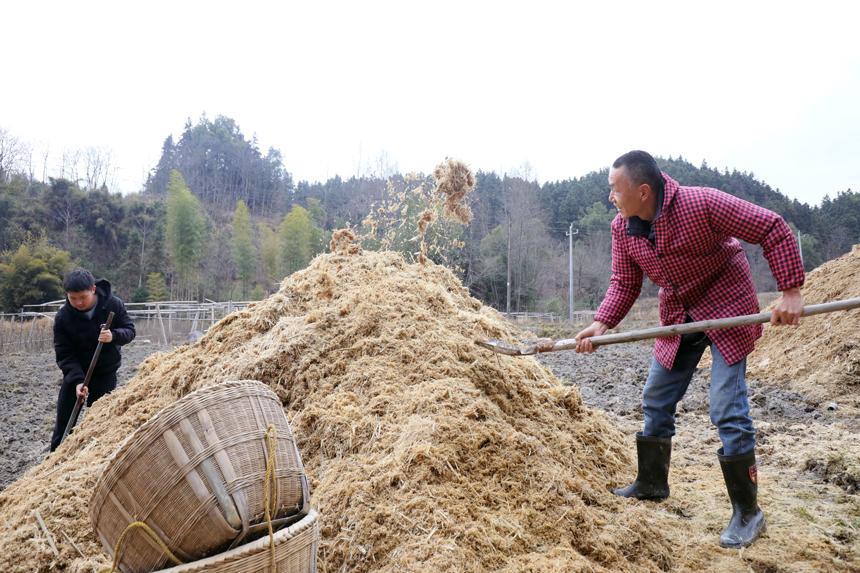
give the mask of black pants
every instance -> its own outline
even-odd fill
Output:
[[[57,404],[57,415],[50,448],[52,452],[59,446],[77,399],[76,394],[76,384],[67,384],[63,383],[60,387]],[[89,384],[89,392],[87,400],[87,407],[91,406],[98,399],[115,389],[117,382],[116,372],[98,375],[94,373]]]

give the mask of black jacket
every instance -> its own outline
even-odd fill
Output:
[[[111,285],[106,279],[96,280],[96,291],[98,298],[95,312],[91,319],[70,305],[68,299],[56,314],[54,324],[54,345],[57,363],[63,373],[63,384],[77,384],[83,382],[96,348],[101,325],[105,323],[109,312],[113,311],[115,315],[110,328],[113,336],[112,342],[104,345],[92,377],[97,377],[116,372],[121,362],[120,347],[132,341],[135,336],[135,328],[121,300],[111,294]]]

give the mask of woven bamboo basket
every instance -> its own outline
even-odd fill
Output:
[[[162,570],[155,573],[195,573],[204,571],[208,573],[315,573],[317,569],[317,554],[320,535],[317,511],[311,510],[303,519],[294,525],[279,530],[274,535],[275,568],[271,568],[270,538],[266,536],[223,553],[197,561]]]
[[[90,517],[97,536],[108,553],[113,555],[116,542],[131,523],[141,520],[182,562],[191,562],[229,549],[266,531],[264,501],[266,484],[269,488],[271,515],[276,528],[296,522],[309,511],[307,477],[291,430],[278,396],[264,384],[253,381],[234,381],[203,388],[189,394],[158,413],[132,433],[118,448],[97,483],[90,504]],[[141,529],[130,530],[124,541],[119,569],[125,573],[146,573],[167,566],[168,559],[161,547]],[[270,443],[275,445],[273,473],[267,482],[266,471]],[[274,431],[267,436],[267,429],[271,426]]]

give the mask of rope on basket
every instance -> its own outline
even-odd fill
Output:
[[[125,538],[129,532],[136,528],[141,528],[153,541],[157,543],[164,553],[177,565],[184,563],[177,557],[173,553],[152,528],[142,521],[135,521],[127,526],[118,539],[114,549],[114,560],[109,573],[113,573],[118,570],[119,563],[121,562],[122,552],[124,545]]]
[[[266,469],[264,481],[264,509],[269,535],[270,563],[271,571],[276,572],[276,560],[272,520],[275,509],[275,500],[271,493],[272,485],[278,485],[275,481],[276,463],[276,453],[277,443],[275,426],[271,423],[267,428],[265,436],[268,453],[266,463]],[[162,550],[176,565],[184,564],[169,548],[152,528],[142,521],[135,521],[127,526],[120,536],[115,546],[113,564],[108,573],[115,573],[121,560],[125,539],[128,533],[136,528],[141,528]]]
[[[275,548],[272,521],[275,501],[271,493],[272,484],[275,479],[276,459],[275,455],[277,446],[276,435],[276,427],[271,423],[267,428],[265,435],[268,452],[266,463],[266,470],[264,484],[264,506],[265,518],[267,523],[269,536],[270,560],[270,571],[274,573],[276,570]]]

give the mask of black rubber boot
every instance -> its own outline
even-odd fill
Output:
[[[757,470],[755,454],[754,450],[746,454],[731,456],[722,456],[723,448],[719,449],[718,456],[729,496],[731,500],[733,512],[729,523],[720,536],[720,546],[727,548],[740,548],[748,546],[754,542],[765,529],[765,519],[763,513],[757,504]]]
[[[671,438],[663,438],[647,436],[637,433],[636,437],[638,464],[638,474],[636,480],[626,487],[613,490],[614,494],[624,497],[630,497],[642,500],[663,500],[669,496],[668,476],[671,452]]]

